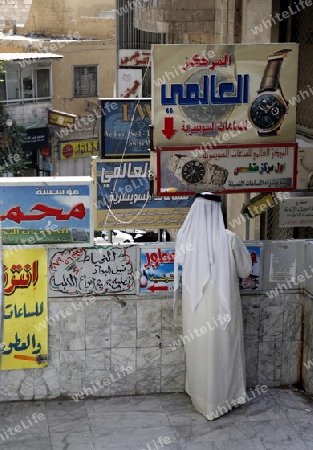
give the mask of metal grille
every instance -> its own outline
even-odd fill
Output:
[[[297,109],[297,130],[301,133],[313,138],[313,82],[312,78],[313,68],[313,6],[305,8],[302,12],[292,16],[292,30],[290,40],[299,43],[299,55],[297,96],[295,102]],[[313,239],[313,227],[297,227],[291,228],[279,227],[279,205],[266,212],[265,225],[263,232],[265,239],[274,240],[291,239]],[[306,193],[295,192],[290,194],[293,197],[302,196]],[[283,9],[287,9],[284,3]],[[290,0],[288,4],[294,3]]]
[[[165,43],[165,35],[160,33],[153,33],[144,31],[134,28],[133,23],[134,5],[141,6],[138,3],[127,0],[116,0],[116,13],[117,35],[117,51],[121,49],[127,49],[150,50],[152,44],[161,44]],[[151,71],[150,67],[141,67],[143,80],[141,96],[145,98],[151,98]],[[147,10],[154,3],[149,0],[149,2],[142,2]],[[128,66],[127,69],[138,69],[138,67],[132,67]]]
[[[72,69],[74,69],[74,97],[97,97],[97,65],[94,66],[76,66]]]
[[[279,227],[279,204],[273,208],[267,211],[266,216],[266,229],[264,239],[269,240],[276,240],[293,239],[293,228],[283,228]]]
[[[301,131],[303,132],[307,131],[307,135],[313,135],[313,82],[312,78],[313,68],[313,6],[307,7],[300,13],[295,16],[295,39],[299,44],[299,57],[298,80],[297,122],[297,124]]]

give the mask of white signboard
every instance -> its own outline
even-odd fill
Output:
[[[136,246],[119,246],[107,245],[94,248],[74,248],[62,250],[52,249],[49,252],[49,297],[59,297],[93,295],[135,294],[137,290],[135,271],[138,259],[138,251]]]
[[[279,226],[282,227],[300,227],[313,226],[313,197],[296,197],[284,200],[280,203]]]
[[[226,143],[237,144],[279,142],[295,142],[296,120],[296,101],[287,103],[286,99],[296,99],[297,89],[298,44],[262,44],[210,45],[201,44],[189,45],[154,45],[152,55],[152,124],[154,128],[154,145],[160,147],[169,145],[174,146],[200,145],[204,143],[215,145]]]
[[[151,53],[151,51],[149,50],[139,50],[121,49],[123,50],[119,50],[119,65],[122,66],[141,67],[145,67],[148,65]]]
[[[142,83],[142,69],[118,69],[118,97],[123,98],[137,98],[141,97]]]
[[[200,150],[194,147],[164,147],[153,154],[151,159],[155,162],[152,171],[156,173],[157,195],[168,195],[172,193],[176,195],[185,195],[200,191],[209,190],[215,192],[252,192],[288,190],[295,190],[296,146],[292,144],[276,144],[275,147],[253,145],[241,147],[234,145],[206,150]]]

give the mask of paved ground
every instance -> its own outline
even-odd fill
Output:
[[[183,394],[169,394],[77,400],[66,400],[10,402],[0,403],[0,450],[176,450],[300,450],[313,449],[313,401],[305,394],[287,389],[272,389],[250,400],[245,404],[214,421],[209,422],[193,408],[187,395]]]

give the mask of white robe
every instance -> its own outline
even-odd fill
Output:
[[[239,238],[232,232],[226,229],[230,261],[230,280],[225,279],[225,283],[230,283],[231,291],[231,320],[226,329],[222,329],[221,325],[227,321],[227,312],[218,318],[221,309],[219,295],[215,288],[210,281],[205,285],[203,298],[196,310],[192,313],[189,293],[183,284],[182,299],[183,321],[183,337],[186,355],[186,383],[185,388],[187,393],[190,397],[195,408],[209,420],[213,420],[227,412],[236,405],[245,403],[245,365],[243,335],[242,312],[238,281],[238,277],[244,278],[250,275],[252,264],[250,254]]]

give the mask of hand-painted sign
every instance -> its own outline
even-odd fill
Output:
[[[95,248],[79,248],[67,249],[63,251],[49,250],[49,296],[54,297],[75,296],[79,296],[87,294],[100,295],[125,294],[132,294],[136,293],[136,288],[134,268],[137,263],[137,248],[134,246],[124,246],[120,247],[108,245]]]
[[[93,244],[93,219],[91,206],[93,197],[92,188],[92,179],[88,177],[63,177],[53,178],[35,177],[15,179],[7,179],[0,180],[0,197],[2,201],[0,205],[0,217],[3,241],[3,245],[22,245],[31,246],[56,243],[67,246],[79,243],[83,243],[88,246]]]
[[[174,265],[175,249],[165,247],[159,244],[157,247],[147,247],[141,248],[141,257],[140,278],[139,282],[140,286],[140,293],[163,293],[172,292],[174,289]],[[179,269],[180,285],[181,290],[181,266]]]
[[[119,65],[121,66],[142,67],[146,67],[149,63],[151,52],[150,50],[138,50],[123,49],[119,50]]]
[[[142,69],[118,69],[118,97],[123,98],[140,98],[141,94],[142,86]]]
[[[114,99],[115,107],[114,109],[110,108],[113,99],[101,99],[101,109],[106,112],[102,116],[102,157],[110,158],[121,157],[145,156],[150,154],[150,136],[151,114],[151,99],[145,99],[136,100],[130,99]]]
[[[47,257],[45,249],[27,249],[11,253],[10,250],[4,250],[4,302],[3,317],[4,331],[1,346],[0,369],[4,370],[47,367],[48,363],[48,354],[47,291]]]
[[[215,146],[226,142],[239,144],[269,142],[291,142],[295,141],[298,52],[298,44],[277,44],[199,45],[153,45],[152,58],[152,100],[154,135],[154,145],[158,147],[170,145],[174,146],[199,145],[205,143]]]
[[[125,159],[121,161],[115,160],[94,160],[94,167],[95,185],[97,186],[94,203],[98,206],[95,212],[95,229],[100,230],[109,229],[141,228],[145,229],[168,228],[179,228],[182,224],[188,212],[194,198],[186,196],[179,198],[173,198],[168,195],[165,197],[152,197],[150,194],[150,183],[149,174],[150,162],[146,159]]]

